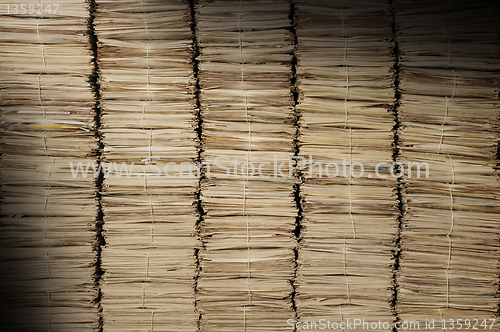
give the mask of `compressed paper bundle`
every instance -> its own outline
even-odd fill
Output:
[[[194,108],[191,89],[193,72],[191,61],[192,35],[188,19],[189,7],[185,1],[97,1],[96,28],[99,44],[99,65],[103,113],[101,121],[104,140],[103,164],[113,170],[104,181],[103,196],[104,229],[106,244],[103,249],[102,267],[105,272],[102,282],[102,306],[105,331],[132,331],[159,330],[196,331],[198,316],[195,310],[195,286],[196,267],[195,250],[198,246],[196,231],[197,214],[194,204],[198,181],[195,174],[182,178],[179,173],[184,167],[180,163],[192,164],[197,156]]]
[[[390,306],[393,268],[392,252],[397,231],[397,199],[394,192],[398,181],[388,173],[392,160],[392,150],[394,118],[389,109],[395,100],[391,68],[394,61],[391,51],[391,28],[389,22],[390,8],[386,1],[378,1],[367,6],[363,1],[317,2],[313,4],[299,0],[296,5],[296,17],[299,46],[297,50],[299,88],[301,95],[298,109],[302,115],[300,142],[300,155],[307,157],[303,172],[306,181],[302,186],[304,216],[298,275],[298,306],[300,321],[317,321],[324,319],[340,323],[348,318],[392,323],[394,319]],[[387,331],[391,328],[386,324],[385,328],[379,326],[373,331]],[[374,171],[379,162],[384,162],[378,170],[379,176]]]
[[[203,125],[203,161],[211,165],[210,178],[206,167],[202,187],[202,203],[206,214],[201,225],[201,233],[205,246],[201,253],[201,273],[198,281],[200,306],[204,331],[275,331],[285,328],[287,319],[294,319],[291,300],[295,241],[292,233],[297,212],[293,195],[294,178],[289,176],[288,157],[293,154],[293,139],[295,130],[291,117],[293,104],[290,92],[292,38],[290,34],[289,5],[286,1],[201,1],[197,7],[197,35],[202,52],[200,56],[200,78]],[[280,174],[275,167],[276,163],[283,166]]]
[[[10,15],[3,11],[10,2],[2,1],[0,49],[1,120],[2,140],[1,178],[2,196],[2,274],[1,278],[2,292],[1,327],[9,331],[92,331],[98,324],[97,310],[93,303],[97,295],[93,278],[95,256],[93,249],[95,236],[93,228],[97,211],[96,207],[94,179],[91,169],[89,177],[75,176],[78,164],[85,166],[93,161],[92,152],[97,146],[92,131],[94,98],[87,78],[92,72],[91,55],[86,34],[89,11],[85,1],[59,1],[57,7],[41,1],[32,9],[27,5],[25,15],[20,10],[15,14],[11,4]],[[41,14],[34,13],[39,7],[43,7]]]
[[[435,328],[452,328],[452,320],[462,319],[463,323],[479,320],[478,327],[485,319],[489,329],[498,309],[498,270],[497,266],[499,209],[498,174],[494,170],[498,141],[497,79],[499,66],[496,30],[497,22],[495,2],[482,3],[480,8],[471,3],[437,2],[418,4],[401,0],[395,9],[399,30],[397,38],[401,50],[402,104],[400,116],[404,129],[401,135],[403,141],[402,154],[408,162],[428,163],[429,177],[414,175],[406,179],[409,211],[402,236],[403,250],[399,280],[398,312],[401,319],[425,319],[438,321]]]
[[[498,9],[495,2],[413,1],[198,0],[66,0],[22,5],[0,0],[0,85],[1,161],[1,331],[205,331],[272,331],[313,329],[389,331],[492,330],[498,329],[499,186],[498,177]]]

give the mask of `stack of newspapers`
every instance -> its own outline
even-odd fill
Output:
[[[392,161],[392,150],[394,118],[390,108],[394,101],[394,91],[391,67],[394,62],[392,54],[391,29],[388,19],[390,12],[389,4],[383,0],[366,5],[365,1],[346,1],[330,2],[325,0],[313,3],[297,1],[296,20],[298,28],[298,85],[301,95],[298,109],[302,116],[300,143],[300,154],[307,159],[303,170],[304,182],[302,189],[304,213],[302,247],[299,252],[298,295],[297,304],[301,321],[340,323],[348,318],[392,322],[393,316],[390,306],[393,268],[392,252],[397,231],[397,198],[394,192],[398,182],[389,172]],[[373,331],[390,331],[387,324]]]
[[[92,331],[97,325],[97,308],[92,304],[97,295],[93,284],[94,238],[93,226],[97,212],[96,207],[94,177],[75,177],[72,171],[80,163],[85,165],[93,160],[92,153],[97,146],[93,134],[93,96],[88,78],[92,71],[91,54],[86,33],[89,13],[85,1],[63,1],[54,4],[44,1],[34,5],[14,5],[7,1],[1,1],[0,67],[2,148],[1,153],[2,234],[0,242],[2,253],[1,275],[2,293],[2,308],[1,319],[2,331]]]
[[[402,320],[426,319],[438,321],[436,329],[450,329],[454,320],[456,329],[459,318],[464,328],[470,328],[479,320],[478,326],[486,321],[489,329],[498,309],[498,234],[499,214],[498,173],[494,171],[498,142],[498,89],[499,51],[496,31],[498,24],[494,0],[479,8],[470,3],[458,3],[450,1],[417,3],[409,1],[399,1],[396,7],[396,15],[399,32],[397,38],[401,50],[402,106],[400,114],[404,128],[401,135],[403,156],[407,162],[428,163],[429,178],[423,174],[406,179],[409,211],[403,233],[403,252],[399,282],[398,312]]]
[[[203,160],[210,167],[204,166],[205,177],[202,182],[202,200],[205,216],[200,228],[205,250],[200,251],[201,273],[198,281],[200,306],[205,331],[277,331],[286,327],[286,320],[294,318],[291,299],[294,270],[294,248],[297,244],[292,234],[297,213],[293,195],[294,177],[289,176],[289,156],[293,155],[293,139],[296,131],[291,117],[293,104],[290,87],[292,39],[290,32],[289,5],[287,1],[260,1],[200,1],[197,7],[197,33],[201,51],[200,66],[201,103],[203,119]]]
[[[95,26],[99,44],[99,67],[101,71],[102,131],[104,141],[103,166],[109,174],[104,180],[103,191],[104,234],[106,243],[102,255],[102,267],[105,272],[102,281],[102,302],[104,331],[154,331],[195,331],[197,327],[197,315],[195,311],[195,284],[196,267],[195,250],[199,244],[195,236],[197,215],[194,205],[198,181],[196,177],[190,177],[187,170],[183,178],[178,174],[183,168],[190,169],[184,163],[192,164],[197,156],[196,133],[194,129],[195,109],[192,92],[192,80],[193,70],[191,60],[192,35],[189,20],[189,5],[183,1],[145,1],[98,1]]]
[[[497,4],[492,0],[478,4],[454,1],[278,0],[66,0],[21,4],[0,0],[0,147],[1,254],[0,331],[108,332],[143,331],[213,332],[302,330],[307,329],[393,331],[497,330],[499,278],[498,268],[500,205],[498,162],[498,74],[500,70]]]

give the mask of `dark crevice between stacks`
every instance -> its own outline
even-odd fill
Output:
[[[290,2],[289,19],[291,24],[290,29],[290,33],[293,39],[293,51],[291,55],[291,76],[290,80],[291,90],[290,90],[293,101],[292,116],[293,124],[295,128],[295,134],[293,140],[293,156],[299,156],[300,152],[300,146],[301,124],[302,114],[297,108],[299,101],[299,95],[297,71],[298,62],[297,53],[298,41],[296,19],[296,3],[292,0]],[[290,295],[292,308],[295,315],[295,321],[299,321],[299,315],[296,301],[297,291],[297,279],[299,254],[304,215],[303,207],[302,188],[304,181],[302,170],[295,170],[294,175],[297,182],[293,187],[293,196],[297,210],[297,214],[295,218],[295,226],[293,234],[296,241],[296,245],[294,249],[294,270],[293,277],[290,282],[292,287],[292,291]],[[294,162],[297,163],[297,157]]]
[[[92,152],[98,165],[101,163],[104,148],[103,137],[101,130],[101,119],[102,111],[101,107],[100,80],[100,72],[98,62],[98,39],[95,30],[94,22],[97,4],[96,6],[95,0],[88,0],[89,17],[87,23],[87,32],[89,40],[89,44],[92,54],[92,71],[88,78],[94,97],[95,102],[93,107],[94,119],[94,125],[93,129],[95,138],[97,143],[97,148]],[[104,272],[102,268],[102,249],[106,244],[103,234],[104,215],[102,207],[102,192],[104,176],[103,172],[99,172],[98,176],[95,180],[95,194],[97,202],[97,214],[95,219],[94,230],[95,234],[93,246],[93,250],[95,254],[93,281],[96,292],[96,296],[93,302],[98,311],[97,331],[103,332],[103,312],[101,302],[102,297],[101,282]]]
[[[500,177],[500,133],[500,125],[497,128],[497,139],[496,164],[496,168],[497,176]],[[500,42],[500,0],[497,0],[496,3],[497,27],[497,42]],[[498,285],[497,296],[500,300],[500,271],[499,273],[498,280]],[[500,317],[500,301],[497,304],[497,311],[496,313],[497,317]],[[500,76],[497,79],[497,85],[498,91],[500,91]],[[497,93],[497,109],[498,107],[498,103],[500,100],[500,92]],[[500,113],[498,119],[500,122]],[[500,52],[497,56],[500,57]],[[498,240],[500,243],[500,238]],[[500,261],[499,264],[500,267]]]
[[[394,115],[393,138],[392,147],[393,151],[392,158],[393,164],[401,160],[401,140],[399,134],[402,127],[400,119],[400,105],[401,98],[400,79],[401,66],[400,68],[401,55],[398,41],[397,40],[398,29],[396,21],[395,0],[389,0],[391,16],[392,36],[392,44],[393,42],[392,54],[394,58],[394,64],[392,68],[393,76],[394,98],[394,102],[392,106],[389,110]],[[394,317],[394,322],[399,322],[400,320],[397,308],[399,291],[398,276],[400,269],[402,246],[402,234],[406,207],[404,197],[404,182],[403,177],[398,177],[395,192],[398,204],[397,206],[399,211],[396,221],[397,225],[397,232],[394,241],[394,249],[392,250],[393,258],[392,295],[391,306]],[[401,170],[399,165],[395,165],[396,174],[400,174]],[[392,331],[396,332],[395,326]]]
[[[192,97],[195,104],[194,115],[194,129],[196,133],[197,149],[197,154],[196,159],[197,165],[201,165],[203,161],[204,146],[203,137],[203,115],[201,109],[200,93],[201,89],[199,77],[199,62],[200,50],[197,37],[196,4],[195,0],[187,0],[190,12],[189,21],[192,34],[191,61],[193,72],[193,79],[191,84],[192,92]],[[194,279],[194,309],[197,315],[197,331],[202,331],[202,313],[199,308],[199,303],[198,296],[199,292],[198,283],[202,270],[200,252],[205,246],[201,234],[201,229],[205,214],[201,198],[202,194],[202,184],[205,177],[204,169],[200,166],[200,173],[198,176],[198,182],[197,189],[195,193],[195,198],[194,205],[198,216],[195,227],[195,234],[199,241],[199,247],[194,249],[195,265],[196,269]]]

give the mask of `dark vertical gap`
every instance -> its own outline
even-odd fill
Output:
[[[398,29],[396,20],[395,3],[396,0],[389,0],[391,18],[392,38],[393,47],[392,52],[394,59],[394,64],[392,68],[393,75],[394,97],[394,102],[390,109],[394,117],[393,136],[392,146],[393,150],[392,158],[394,163],[401,159],[401,152],[400,148],[401,140],[399,134],[402,127],[400,119],[401,96],[400,81],[401,63],[399,43],[397,39]],[[404,181],[402,177],[398,177],[395,191],[398,203],[397,230],[396,236],[394,241],[393,258],[392,295],[391,306],[395,321],[396,322],[400,321],[399,315],[397,310],[399,289],[398,276],[400,269],[402,246],[402,235],[405,211],[406,209],[404,197]],[[399,164],[396,168],[396,174],[400,174]],[[392,331],[396,332],[395,326]]]
[[[500,41],[500,0],[497,0],[495,4],[496,6],[497,25],[496,29],[497,35],[497,46]],[[498,173],[500,170],[500,140],[497,143],[496,162],[497,160],[496,167],[497,176],[500,177]],[[498,282],[497,298],[500,298],[500,275],[499,273]],[[500,317],[500,301],[497,304],[497,317]],[[500,130],[500,126],[497,126],[497,139],[500,139]],[[496,99],[497,97],[497,104],[500,100],[500,92],[497,92]],[[497,87],[500,88],[500,76],[497,79]],[[497,119],[500,121],[500,113]],[[500,53],[496,56],[500,57]],[[498,240],[500,243],[500,238]]]
[[[291,87],[290,91],[293,102],[292,111],[292,118],[295,129],[295,134],[293,140],[293,156],[299,156],[300,152],[300,146],[301,124],[302,114],[297,108],[299,101],[299,95],[297,71],[298,61],[297,54],[298,42],[296,16],[296,5],[294,0],[290,0],[289,20],[291,24],[290,29],[290,33],[293,39],[293,51],[291,55],[291,72],[290,83]],[[295,218],[295,226],[293,233],[296,241],[296,245],[294,249],[294,270],[293,277],[291,281],[292,291],[290,295],[292,307],[295,315],[295,321],[299,321],[299,315],[296,301],[297,291],[297,278],[299,254],[304,215],[303,207],[302,188],[304,181],[302,170],[295,170],[294,175],[297,182],[293,187],[293,196],[297,210],[297,214]],[[297,157],[294,162],[297,163]]]
[[[200,93],[201,89],[199,75],[199,64],[200,48],[198,43],[197,34],[196,6],[197,0],[187,0],[189,7],[190,14],[189,21],[192,35],[191,58],[191,62],[193,70],[192,92],[195,105],[194,114],[194,129],[196,133],[197,147],[197,154],[196,161],[197,165],[201,165],[203,161],[204,146],[203,135],[203,116],[201,108]],[[195,200],[194,205],[198,216],[195,227],[196,237],[198,238],[200,246],[194,249],[195,264],[196,268],[194,279],[194,294],[195,298],[194,305],[194,309],[197,315],[197,331],[202,331],[202,313],[199,308],[198,293],[199,295],[198,281],[202,271],[200,252],[205,246],[202,239],[201,233],[201,229],[205,214],[201,198],[202,188],[202,183],[205,178],[204,170],[199,166],[200,172],[198,175],[198,182],[197,189],[195,193]]]
[[[99,80],[100,76],[100,72],[98,62],[98,39],[95,30],[94,20],[97,7],[95,0],[88,0],[89,16],[87,23],[87,32],[89,40],[89,45],[92,52],[92,62],[93,66],[92,71],[88,78],[94,97],[95,102],[93,107],[94,119],[94,136],[97,142],[97,148],[93,151],[98,165],[102,162],[102,156],[104,148],[103,137],[101,130],[101,117],[102,113],[101,104],[100,84]],[[95,234],[93,246],[95,257],[93,279],[94,286],[97,292],[94,300],[94,304],[98,310],[98,314],[97,331],[103,332],[103,311],[101,303],[102,296],[101,283],[102,277],[104,273],[102,269],[102,247],[106,245],[103,233],[104,215],[102,207],[102,192],[104,175],[103,172],[99,172],[98,176],[95,180],[95,185],[97,204],[97,214],[95,219],[94,230]]]

